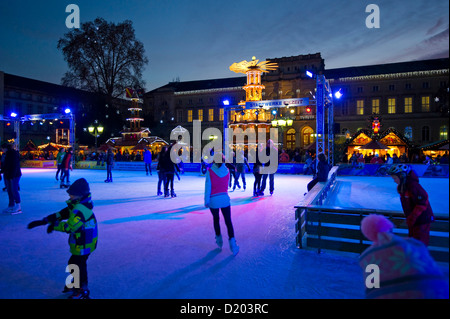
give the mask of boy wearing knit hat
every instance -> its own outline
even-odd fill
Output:
[[[86,179],[82,178],[77,180],[68,188],[67,192],[69,195],[70,199],[66,201],[67,207],[56,213],[50,215],[41,220],[31,222],[28,226],[29,229],[43,225],[48,225],[47,233],[51,233],[53,230],[68,233],[71,256],[68,262],[69,265],[74,265],[78,268],[79,278],[74,279],[74,283],[65,286],[63,292],[74,292],[68,299],[89,299],[87,267],[87,260],[91,253],[96,249],[98,237],[97,220],[92,210],[93,206],[89,185]]]
[[[448,282],[423,243],[413,238],[404,238],[393,234],[394,225],[383,215],[372,214],[365,217],[361,223],[361,230],[366,238],[373,242],[361,255],[359,262],[365,276],[366,292],[366,298],[371,299],[449,299],[449,289]],[[375,285],[375,271],[367,271],[375,268],[378,269],[377,285]]]

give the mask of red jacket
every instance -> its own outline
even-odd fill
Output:
[[[413,170],[409,174],[406,178],[406,183],[405,192],[400,194],[400,198],[403,210],[407,219],[408,225],[415,226],[426,224],[428,224],[434,221],[434,215],[430,204],[428,200],[428,194],[419,183],[419,179]]]

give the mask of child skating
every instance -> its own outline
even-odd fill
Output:
[[[92,210],[93,206],[89,185],[85,179],[83,178],[77,180],[68,188],[67,192],[71,198],[66,201],[67,207],[56,213],[49,215],[41,220],[34,221],[28,224],[28,230],[40,226],[47,225],[47,234],[55,230],[69,234],[69,243],[71,255],[67,264],[77,266],[79,270],[79,281],[73,281],[80,284],[77,288],[76,284],[72,289],[65,286],[63,292],[73,292],[69,299],[89,299],[87,264],[87,260],[91,253],[96,249],[98,237],[97,222],[96,218]]]

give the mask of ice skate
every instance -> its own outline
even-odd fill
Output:
[[[10,213],[12,214],[10,215],[14,215],[22,213],[21,204],[19,203],[17,204],[14,205],[16,206],[13,206]]]
[[[90,296],[90,294],[89,290],[85,289],[75,289],[72,295],[67,298],[70,299],[90,299],[89,294]]]
[[[3,209],[2,213],[3,212],[5,214],[11,214],[12,210],[13,212],[14,206],[8,206],[7,208]]]
[[[177,196],[175,192],[173,191],[171,191],[171,196],[172,198]]]
[[[160,196],[164,194],[160,191],[158,191],[157,194],[157,196]]]
[[[236,256],[237,255],[239,251],[239,247],[236,242],[235,238],[234,237],[229,240],[230,251],[231,250],[234,256]]]
[[[223,240],[222,235],[218,235],[218,236],[216,235],[215,237],[216,243],[221,250],[223,246]]]

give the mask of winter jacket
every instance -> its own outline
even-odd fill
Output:
[[[20,167],[20,156],[19,152],[13,149],[10,149],[5,152],[5,157],[3,162],[1,166],[1,174],[3,174],[4,178],[10,180],[14,178],[21,177],[22,175]]]
[[[219,208],[226,207],[230,206],[230,198],[228,194],[228,186],[230,174],[225,164],[219,167],[216,165],[212,165],[210,169],[206,172],[204,201],[206,207],[215,208]]]
[[[329,166],[327,162],[325,161],[319,161],[318,166],[317,176],[316,177],[318,178],[318,182],[325,182],[328,180]]]
[[[406,182],[405,192],[400,194],[400,198],[402,207],[406,217],[409,226],[416,226],[430,223],[434,221],[434,215],[431,206],[429,202],[427,193],[419,183],[419,179],[413,170],[412,170],[406,178]]]
[[[152,153],[148,150],[146,150],[143,155],[143,161],[148,164],[151,163],[152,163]]]
[[[175,173],[175,171],[176,169],[179,173],[180,171],[180,170],[177,164],[173,162],[172,161],[171,156],[170,156],[173,145],[171,145],[168,149],[163,155],[158,164],[160,170],[161,170],[167,173]]]
[[[72,153],[68,152],[66,152],[64,156],[62,161],[61,166],[63,169],[67,170],[71,168],[71,163]]]
[[[58,152],[56,159],[57,164],[59,165],[61,164],[65,154],[64,152]]]
[[[57,213],[50,215],[46,218],[50,221],[54,221],[54,230],[67,233],[69,234],[69,240],[70,252],[74,255],[87,255],[93,252],[97,246],[98,236],[97,221],[92,209],[93,209],[93,205],[90,194],[78,200],[70,200],[66,201],[67,207]]]
[[[114,164],[114,154],[112,153],[107,153],[106,156],[106,160],[105,158],[106,165],[110,166]]]

